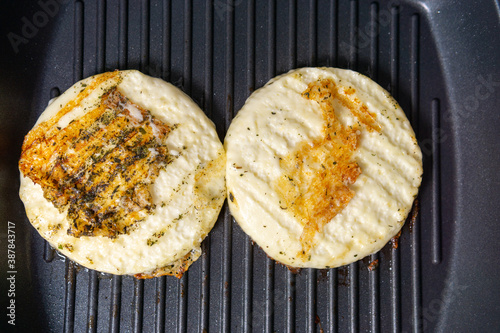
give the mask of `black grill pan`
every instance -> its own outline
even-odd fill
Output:
[[[500,163],[500,30],[498,1],[336,0],[287,1],[275,0],[156,1],[108,0],[84,1],[64,0],[18,1],[9,0],[1,2],[0,97],[0,193],[1,331],[38,332],[446,332],[500,332],[500,219],[500,178],[498,170]],[[22,140],[49,101],[78,80],[100,72],[117,69],[136,69],[172,82],[191,96],[214,122],[222,140],[233,116],[251,93],[277,74],[302,66],[331,66],[353,69],[371,77],[394,95],[405,111],[416,132],[424,155],[424,176],[419,198],[419,216],[404,225],[397,250],[389,244],[380,252],[348,266],[327,270],[303,269],[297,274],[272,261],[241,231],[225,205],[214,229],[203,243],[203,255],[182,278],[164,277],[143,281],[86,270],[55,253],[30,225],[18,196],[19,178],[17,166]],[[9,268],[8,254],[9,228],[15,232],[15,265]],[[15,326],[8,324],[11,300],[15,301]],[[369,262],[378,259],[380,264],[373,272],[368,269]]]

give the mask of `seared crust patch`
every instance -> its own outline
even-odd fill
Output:
[[[45,198],[53,203],[61,212],[66,211],[71,224],[67,232],[73,236],[103,236],[112,238],[129,231],[132,226],[152,212],[154,208],[148,186],[154,182],[159,173],[172,159],[164,142],[171,128],[157,119],[148,111],[134,104],[119,92],[115,86],[101,96],[99,103],[81,117],[75,119],[62,129],[58,125],[58,120],[73,109],[96,85],[95,81],[52,118],[36,126],[25,139],[19,166],[23,174],[42,187]]]
[[[354,159],[353,154],[357,150],[362,126],[370,131],[380,131],[381,127],[377,122],[375,115],[369,112],[366,106],[356,99],[349,96],[354,93],[354,89],[340,89],[330,78],[311,82],[302,94],[303,97],[319,104],[324,115],[323,137],[312,142],[303,142],[291,153],[280,160],[280,166],[284,172],[274,186],[281,199],[282,209],[288,209],[300,220],[304,227],[301,237],[302,250],[296,256],[307,262],[312,245],[313,239],[316,232],[320,232],[327,223],[345,208],[355,194],[349,186],[355,183],[362,171]],[[334,105],[335,100],[347,107],[358,121],[351,126],[346,126],[339,122],[335,114]]]

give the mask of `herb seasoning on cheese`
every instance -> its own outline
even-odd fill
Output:
[[[19,166],[21,173],[20,195],[31,223],[49,243],[68,257],[89,268],[115,274],[132,274],[139,278],[147,278],[168,274],[180,277],[201,254],[200,244],[215,223],[226,194],[224,176],[225,152],[212,123],[192,100],[177,88],[159,79],[155,79],[136,71],[115,71],[97,75],[76,83],[49,105],[25,139]]]
[[[71,223],[68,233],[76,237],[85,236],[104,236],[113,238],[122,233],[153,211],[152,199],[148,188],[155,180],[160,170],[168,164],[172,158],[163,142],[171,129],[158,120],[148,111],[132,103],[114,87],[102,95],[100,103],[80,118],[60,129],[54,121],[40,124],[33,130],[41,134],[34,140],[24,142],[20,165],[21,171],[33,181],[41,185],[45,198],[49,200],[61,211],[66,210]]]

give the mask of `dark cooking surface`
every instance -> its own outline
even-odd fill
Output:
[[[0,206],[1,302],[0,331],[13,328],[7,324],[7,221],[16,223],[16,327],[19,331],[36,332],[169,331],[198,332],[202,331],[343,332],[349,331],[396,332],[400,331],[485,332],[500,330],[500,250],[499,197],[500,87],[500,34],[498,1],[313,1],[309,2],[218,0],[209,5],[204,1],[60,1],[7,1],[1,3],[0,149]],[[251,92],[276,75],[301,66],[335,66],[354,69],[369,76],[391,92],[405,110],[416,132],[424,154],[424,178],[419,197],[420,213],[414,224],[406,223],[396,250],[387,245],[381,252],[349,266],[330,270],[303,270],[296,275],[267,258],[235,224],[225,206],[213,231],[203,245],[204,254],[180,281],[170,276],[145,281],[100,274],[73,266],[53,252],[30,225],[17,194],[19,183],[16,165],[22,140],[50,99],[84,77],[107,70],[134,68],[174,83],[191,96],[215,123],[222,139],[232,118]],[[370,272],[367,267],[373,259],[379,259],[379,268]]]

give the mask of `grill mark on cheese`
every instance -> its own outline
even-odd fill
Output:
[[[57,127],[55,126],[63,116],[72,111],[76,107],[80,105],[82,101],[92,93],[100,85],[108,80],[116,85],[122,80],[119,70],[113,72],[109,72],[99,75],[78,94],[74,99],[70,101],[53,117],[37,126],[27,134],[23,143],[22,150],[23,152],[29,148],[34,144],[40,143],[44,137],[54,135],[50,131],[56,131]]]
[[[380,131],[381,128],[374,114],[369,111],[367,107],[356,98],[351,96],[356,91],[352,88],[341,89],[330,78],[311,82],[302,94],[303,97],[319,104],[324,118],[323,135],[320,139],[310,142],[306,141],[299,144],[296,150],[281,159],[280,164],[284,174],[275,181],[274,187],[281,199],[280,204],[290,211],[301,222],[304,227],[300,238],[302,249],[296,256],[306,262],[310,257],[310,252],[313,245],[313,239],[316,232],[321,232],[324,226],[346,207],[355,194],[349,186],[354,183],[362,171],[352,156],[358,147],[361,129],[365,128],[369,131]],[[337,120],[334,108],[335,99],[348,109],[357,120],[352,126],[345,126]]]
[[[383,191],[401,205],[404,205],[407,200],[413,200],[412,196],[404,191],[402,189],[398,184],[410,183],[410,184],[414,182],[414,180],[406,176],[405,170],[379,157],[367,156],[365,154],[365,159],[364,164],[379,164],[389,171],[384,174],[378,174],[377,177],[372,177],[366,176],[377,184],[378,184],[379,189]],[[360,164],[363,164],[361,161]]]
[[[173,159],[163,143],[171,129],[142,108],[132,103],[116,89],[119,79],[114,72],[100,76],[84,89],[52,118],[36,126],[27,136],[25,140],[19,166],[23,174],[42,187],[45,198],[51,201],[61,212],[67,209],[67,215],[71,222],[68,234],[76,237],[85,236],[102,236],[113,238],[128,231],[137,222],[145,218],[154,208],[149,188],[163,168]],[[58,120],[64,115],[68,113],[104,81],[110,79],[116,80],[116,84],[101,96],[99,104],[79,118],[75,119],[62,129],[57,127]]]
[[[411,159],[411,151],[405,157],[404,155],[398,160],[391,160],[385,155],[383,151],[377,150],[372,147],[359,147],[359,152],[366,156],[365,159],[369,162],[378,163],[383,165],[388,170],[393,170],[387,177],[392,177],[393,174],[405,180],[405,182],[412,183],[414,182],[414,177],[406,172],[404,171],[411,169],[415,163],[416,163],[414,159]],[[387,146],[391,145],[391,148],[396,149],[403,149],[403,148],[394,146],[389,141]]]

